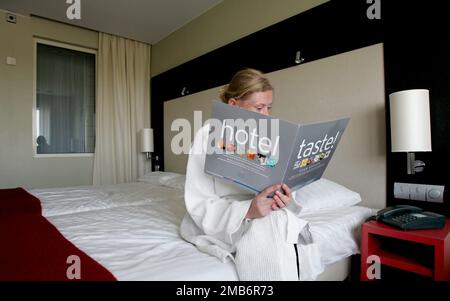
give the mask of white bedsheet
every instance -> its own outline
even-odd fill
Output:
[[[340,260],[349,256],[359,253],[360,237],[361,224],[370,216],[374,214],[373,210],[366,207],[354,206],[327,210],[322,210],[300,214],[300,217],[308,221],[310,225],[310,229],[314,242],[317,243],[320,251],[323,268]]]
[[[164,201],[172,199],[179,199],[183,197],[183,191],[155,184],[138,182],[131,183],[99,186],[87,186],[71,187],[48,189],[35,189],[28,191],[40,199],[44,216],[49,216],[80,212],[110,208],[114,207],[143,205],[151,202]]]
[[[182,190],[138,182],[126,184],[97,187],[92,186],[52,189],[29,190],[41,200],[44,214],[50,222],[54,224],[63,235],[78,247],[111,271],[118,280],[237,280],[237,274],[233,263],[222,264],[217,258],[200,252],[192,245],[182,240],[178,233],[178,229],[185,211]],[[303,214],[302,217],[310,222],[310,228],[313,238],[319,245],[323,267],[358,252],[359,224],[373,213],[369,208],[355,206],[335,210],[325,210]]]

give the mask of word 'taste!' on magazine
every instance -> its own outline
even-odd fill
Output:
[[[274,184],[285,183],[294,191],[321,178],[334,153],[348,123],[350,118],[344,118],[332,121],[309,124],[296,124],[219,102],[214,100],[212,111],[212,117],[209,121],[209,137],[204,171],[209,174],[236,183],[249,190],[257,193]]]

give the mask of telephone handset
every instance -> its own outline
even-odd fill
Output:
[[[399,205],[390,207],[380,210],[374,218],[378,221],[397,227],[404,230],[426,229],[439,228],[444,228],[446,221],[446,217],[442,215],[431,212],[424,212],[421,208],[413,206],[405,205]]]

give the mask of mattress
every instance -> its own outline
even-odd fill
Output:
[[[180,237],[178,229],[186,210],[184,205],[183,190],[150,183],[136,182],[125,184],[94,187],[94,186],[31,190],[28,191],[41,200],[44,215],[70,241],[109,270],[119,280],[168,281],[226,281],[239,280],[233,262],[223,263],[214,257],[198,251],[196,247],[185,241]],[[317,211],[300,216],[309,221],[312,237],[319,247],[323,269],[330,265],[359,252],[359,234],[360,224],[373,213],[371,209],[357,206],[347,208]]]

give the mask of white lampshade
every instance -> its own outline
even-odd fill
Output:
[[[427,152],[431,151],[431,134],[430,119],[429,96],[429,90],[420,89],[402,91],[390,94],[391,139],[392,147],[392,152]]]
[[[141,130],[140,134],[140,138],[141,152],[152,152],[154,151],[153,136],[153,129],[149,128],[145,128]]]

